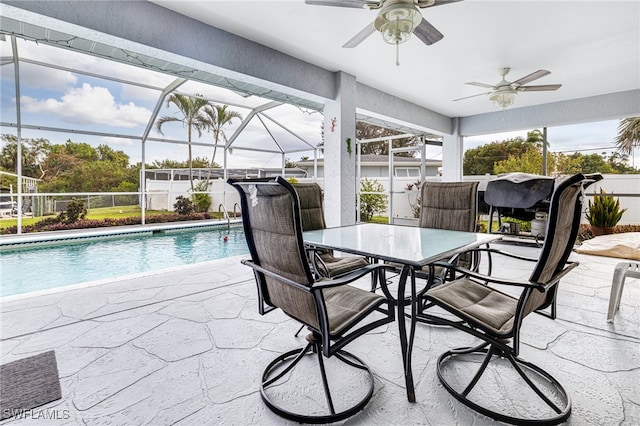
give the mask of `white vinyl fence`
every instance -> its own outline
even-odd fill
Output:
[[[592,199],[594,194],[599,193],[600,189],[619,198],[622,207],[627,209],[619,224],[640,224],[640,175],[624,175],[606,174],[603,180],[591,186],[586,192],[587,200]],[[396,218],[413,218],[412,205],[416,203],[419,192],[415,190],[409,190],[407,185],[416,183],[416,178],[405,178],[395,177],[391,193],[387,178],[375,178],[384,188],[384,194],[392,210],[391,217]],[[147,208],[155,210],[173,210],[173,205],[177,196],[181,195],[185,196],[189,195],[190,185],[188,181],[163,181],[147,180]],[[211,181],[209,192],[212,197],[211,211],[217,212],[221,210],[221,204],[231,214],[234,208],[238,209],[239,198],[234,188],[228,185],[221,179],[216,179]],[[484,175],[480,176],[464,176],[463,181],[479,181],[479,191],[484,191],[488,182],[497,176]],[[312,182],[314,178],[298,178],[299,182]],[[427,180],[439,181],[441,177],[427,177]],[[317,183],[323,188],[323,178],[317,178]],[[389,209],[382,214],[389,217]],[[586,222],[583,215],[583,222]]]
[[[619,224],[640,224],[640,175],[624,175],[608,174],[603,175],[604,179],[588,188],[585,195],[587,200],[592,200],[594,195],[602,189],[620,200],[621,207],[627,209]],[[388,196],[391,201],[392,209],[391,217],[396,218],[413,218],[412,205],[416,202],[419,192],[415,190],[408,190],[407,185],[415,182],[416,178],[402,178],[394,177],[393,192],[389,192],[388,178],[376,178],[384,187],[384,194]],[[497,177],[494,175],[484,175],[480,176],[464,176],[463,181],[479,181],[478,191],[485,191],[488,182]],[[426,177],[430,181],[440,181],[440,177]],[[312,179],[299,179],[299,181],[312,181]],[[317,179],[318,183],[323,186],[322,179]],[[389,215],[388,209],[383,215]],[[586,223],[584,215],[582,221]],[[585,209],[588,204],[585,200]]]

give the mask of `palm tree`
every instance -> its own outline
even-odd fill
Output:
[[[194,188],[193,184],[192,161],[192,133],[195,129],[200,137],[202,134],[202,130],[206,128],[208,124],[207,119],[202,113],[202,109],[208,104],[208,101],[199,97],[191,97],[178,94],[171,94],[167,99],[167,108],[171,103],[175,105],[181,113],[182,117],[166,116],[159,118],[156,122],[157,131],[162,135],[162,125],[168,122],[181,122],[187,128],[188,136],[188,156],[189,178],[192,191]]]
[[[624,154],[631,154],[632,148],[640,146],[640,117],[630,117],[621,120],[618,127],[618,134],[615,140],[618,150],[619,151]]]
[[[213,154],[209,168],[213,168],[217,150],[217,146],[221,138],[226,144],[227,138],[223,128],[226,124],[232,124],[232,119],[237,118],[241,121],[243,119],[242,115],[236,111],[228,110],[229,105],[220,105],[210,104],[204,108],[204,114],[207,120],[207,125],[211,130],[213,134],[215,144]]]

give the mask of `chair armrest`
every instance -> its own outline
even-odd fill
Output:
[[[465,276],[471,277],[484,282],[489,283],[522,287],[529,288],[533,288],[543,292],[555,284],[570,271],[579,265],[579,263],[575,261],[567,261],[564,268],[553,276],[549,283],[540,283],[528,281],[526,282],[509,280],[505,278],[501,278],[484,275],[455,265],[444,262],[434,262],[434,266],[440,266],[459,273]],[[521,256],[515,256],[518,258]]]
[[[435,262],[433,266],[440,266],[446,268],[450,271],[452,270],[461,274],[464,276],[469,277],[488,283],[524,287],[533,287],[540,291],[545,291],[545,286],[541,284],[521,281],[515,281],[504,278],[493,277],[468,270],[468,269],[444,262]]]
[[[468,252],[485,252],[493,254],[496,254],[520,260],[532,262],[537,262],[539,258],[534,258],[520,255],[502,250],[488,247],[486,248],[479,247],[479,248],[472,249],[462,253],[456,254],[459,255]]]
[[[352,282],[370,273],[377,271],[381,269],[393,269],[388,266],[383,264],[370,264],[363,267],[352,272],[342,276],[338,278],[328,279],[317,281],[311,286],[315,289],[321,289],[344,285]]]
[[[307,256],[310,261],[316,275],[316,278],[322,277],[318,265],[321,265],[324,271],[328,271],[329,269],[323,259],[321,258],[320,253],[326,252],[328,250],[315,247],[305,247],[305,251],[307,252]]]
[[[314,282],[313,286],[308,286],[289,279],[259,266],[250,260],[246,259],[241,261],[242,264],[249,266],[254,269],[254,270],[287,283],[306,292],[311,292],[315,290],[322,290],[326,288],[334,287],[344,285],[354,281],[368,274],[381,269],[389,269],[386,265],[380,264],[371,264],[339,278],[329,279],[324,279]],[[388,292],[385,287],[383,289],[384,293],[389,297]]]
[[[241,261],[242,264],[249,266],[254,269],[254,270],[277,279],[304,291],[311,292],[311,287],[305,285],[289,279],[281,275],[275,273],[264,268],[247,259]]]

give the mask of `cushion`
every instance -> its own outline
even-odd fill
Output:
[[[442,307],[458,312],[458,315],[470,321],[481,328],[490,331],[493,335],[510,336],[512,332],[517,303],[517,299],[484,285],[464,278],[431,288],[426,294],[427,298]]]
[[[356,270],[368,265],[368,261],[364,257],[358,256],[335,257],[329,252],[325,252],[319,256],[324,264],[318,263],[319,272],[323,276],[331,278],[337,277]]]
[[[575,250],[577,253],[594,255],[612,257],[633,260],[640,260],[640,232],[630,232],[628,233],[622,233],[603,235],[584,241],[581,245],[576,247]]]
[[[380,305],[386,301],[386,297],[348,285],[327,288],[323,292],[329,321],[330,333],[331,336],[339,336],[346,331],[361,319],[364,313],[368,312],[375,307]]]

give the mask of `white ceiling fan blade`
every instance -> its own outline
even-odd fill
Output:
[[[495,86],[493,85],[483,83],[475,82],[467,82],[464,84],[470,85],[482,87],[487,88],[495,89]]]
[[[351,39],[345,43],[342,47],[345,48],[353,48],[357,46],[376,31],[373,23],[370,23],[358,33]]]
[[[515,85],[523,85],[530,82],[550,74],[550,71],[545,70],[541,69],[530,74],[515,81],[510,84]]]
[[[485,96],[490,94],[494,92],[485,92],[487,93],[482,93],[465,97],[452,100],[454,101],[458,101],[467,99],[481,96]]]
[[[338,7],[359,8],[364,8],[368,4],[378,5],[378,1],[357,0],[305,0],[305,4],[311,5],[328,6]]]
[[[433,7],[437,6],[444,5],[461,1],[463,0],[435,0],[434,4],[428,7]]]
[[[421,41],[427,45],[433,44],[440,40],[444,37],[436,28],[423,18],[420,24],[415,28],[413,32]]]
[[[519,91],[553,91],[558,89],[563,85],[561,84],[552,84],[548,85],[543,85],[525,86],[521,86],[516,89]]]

